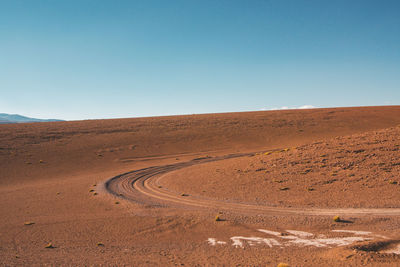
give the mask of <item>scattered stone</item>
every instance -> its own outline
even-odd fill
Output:
[[[49,243],[44,247],[47,248],[55,248],[51,242]]]
[[[333,217],[333,221],[336,222],[340,222],[341,220],[341,218],[337,215]]]

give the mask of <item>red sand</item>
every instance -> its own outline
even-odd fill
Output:
[[[284,261],[293,266],[358,266],[364,264],[374,266],[393,266],[400,263],[399,255],[374,252],[397,246],[400,235],[398,215],[342,215],[342,222],[334,223],[331,215],[276,214],[272,211],[255,213],[224,209],[220,216],[224,221],[215,221],[216,210],[199,209],[184,205],[174,205],[149,198],[141,202],[133,202],[118,196],[113,196],[102,189],[101,183],[119,174],[147,167],[180,163],[203,157],[298,147],[287,152],[225,160],[184,168],[167,174],[160,182],[164,188],[184,199],[207,197],[226,201],[261,205],[272,204],[277,207],[352,207],[399,208],[398,186],[388,181],[398,181],[398,148],[400,116],[400,107],[380,107],[274,111],[110,120],[0,125],[0,226],[0,264],[5,266],[80,265],[102,264],[107,265],[239,265],[274,266]],[[266,229],[287,234],[286,230],[296,230],[324,236],[321,242],[334,242],[330,238],[361,237],[354,234],[331,232],[336,229],[371,231],[370,239],[342,246],[332,245],[323,247],[292,245],[281,247],[256,243],[243,239],[244,248],[232,246],[232,236],[272,238],[282,243],[291,241],[260,232],[256,229]],[[213,246],[207,242],[209,237],[227,243]],[[55,248],[44,248],[50,241]],[[310,186],[315,191],[305,191]],[[280,187],[289,187],[281,192]],[[337,170],[335,177],[330,174]],[[35,224],[24,225],[27,221]]]
[[[197,195],[215,199],[251,203],[256,203],[262,205],[292,207],[307,207],[384,208],[400,207],[400,127],[324,140],[293,148],[286,148],[278,151],[262,153],[249,158],[248,157],[232,159],[190,167],[180,171],[169,173],[160,180],[160,185],[176,192],[184,192],[191,195]]]

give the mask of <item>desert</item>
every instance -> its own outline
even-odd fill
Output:
[[[347,266],[393,267],[400,264],[400,1],[354,0],[350,1],[290,0],[200,0],[95,0],[0,0],[0,267],[74,266],[244,266],[292,267]]]
[[[400,106],[375,106],[363,107],[265,111],[100,120],[11,124],[0,125],[0,226],[0,262],[2,266],[277,266],[282,262],[290,266],[395,266],[400,265],[400,138]]]

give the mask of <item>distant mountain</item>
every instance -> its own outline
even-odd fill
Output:
[[[31,118],[23,116],[16,114],[12,114],[0,113],[0,124],[20,123],[39,122],[48,122],[61,121],[63,120],[49,119],[41,119]]]

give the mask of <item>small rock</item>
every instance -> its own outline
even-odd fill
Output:
[[[47,248],[55,248],[51,242],[49,243],[44,247]]]

